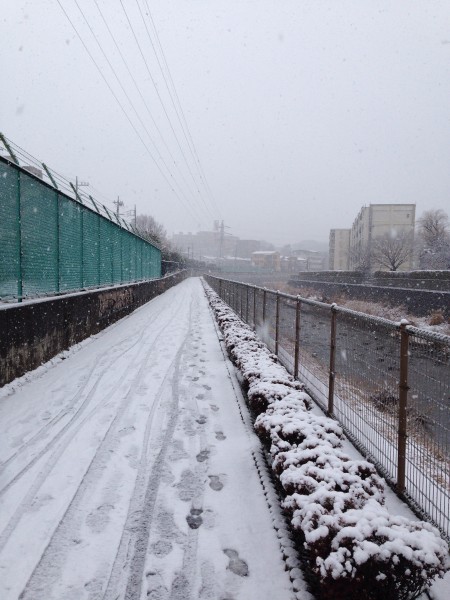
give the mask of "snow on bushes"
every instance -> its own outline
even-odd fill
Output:
[[[294,379],[260,340],[210,288],[205,288],[208,298],[224,336],[224,341],[230,358],[241,372],[250,407],[255,417],[255,430],[272,457],[272,468],[285,494],[283,506],[294,530],[301,536],[309,558],[310,567],[320,581],[320,597],[327,600],[347,600],[365,598],[369,600],[412,600],[437,576],[442,576],[449,567],[448,547],[435,528],[428,524],[390,515],[384,506],[385,485],[372,464],[363,460],[353,460],[342,451],[343,431],[333,419],[311,414],[312,402],[302,384]]]

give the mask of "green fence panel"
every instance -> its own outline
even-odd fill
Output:
[[[100,219],[100,285],[108,285],[113,283],[113,258],[112,235],[112,231],[113,227],[112,223],[105,219]]]
[[[146,246],[144,251],[143,266],[143,274],[144,278],[150,278],[151,276],[151,250],[150,246]]]
[[[132,281],[136,281],[137,277],[136,276],[136,256],[137,248],[136,239],[134,235],[130,234],[129,236],[130,240],[130,280]]]
[[[9,165],[4,163],[0,163],[0,196],[1,200],[0,205],[0,298],[17,297],[21,292],[20,233],[19,172]]]
[[[24,169],[1,157],[0,159],[0,298],[10,299],[43,295],[160,277],[161,273],[161,252],[153,245],[132,233],[115,222],[74,200]]]
[[[142,239],[141,241],[138,237],[136,240],[136,278],[137,280],[141,280],[143,278],[142,273],[142,262],[143,244]]]
[[[59,214],[60,234],[59,238],[60,248],[60,290],[74,290],[82,288],[82,270],[83,254],[82,231],[82,209],[81,205],[60,195],[59,200]]]
[[[23,296],[34,296],[38,294],[45,294],[54,293],[58,288],[58,209],[57,192],[40,184],[40,182],[25,173],[20,173],[21,212],[21,231],[23,292]]]
[[[122,260],[122,241],[123,237],[120,230],[119,226],[112,223],[111,234],[112,253],[113,259],[113,283],[122,283],[122,273],[123,269]]]
[[[95,213],[87,209],[83,209],[83,287],[89,287],[99,285],[99,271],[100,267],[99,242],[99,233],[100,217]]]

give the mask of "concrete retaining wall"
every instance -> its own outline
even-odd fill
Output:
[[[371,302],[377,302],[386,303],[395,306],[404,305],[408,313],[418,316],[427,316],[431,311],[438,310],[442,310],[447,317],[450,317],[450,292],[442,291],[431,291],[399,288],[397,287],[385,287],[360,284],[346,284],[311,281],[290,280],[289,285],[299,288],[303,287],[321,292],[329,298],[340,295],[344,295],[352,299],[365,300]]]
[[[450,291],[450,270],[442,270],[438,271],[422,271],[400,272],[379,271],[369,274],[365,274],[361,272],[347,271],[301,272],[291,279],[307,282],[316,281],[321,282],[351,284],[361,284],[385,287],[396,287],[406,289],[435,290],[442,291]]]
[[[98,290],[66,295],[50,299],[32,301],[21,304],[5,305],[0,308],[0,387],[29,371],[36,368],[60,352],[98,332],[183,280],[187,276],[187,272],[182,272],[160,279]]]

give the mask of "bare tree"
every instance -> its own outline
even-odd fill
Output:
[[[142,236],[143,237],[151,241],[155,241],[161,245],[165,245],[167,242],[167,232],[164,226],[156,221],[153,216],[145,214],[141,214],[136,216],[136,226]]]
[[[384,267],[391,271],[397,271],[399,267],[408,262],[412,258],[413,244],[413,237],[412,233],[404,231],[394,232],[375,238],[372,243],[372,250],[371,255],[374,263],[378,264],[379,267]]]
[[[419,260],[421,268],[430,269],[446,269],[450,268],[450,237],[449,216],[441,209],[432,209],[424,212],[419,222]]]
[[[180,251],[172,246],[167,236],[167,232],[164,226],[155,220],[153,216],[145,214],[141,214],[136,216],[136,227],[143,238],[151,242],[155,242],[161,247],[162,271],[163,275],[169,272],[184,268],[185,259]]]
[[[371,267],[371,256],[367,245],[363,245],[361,246],[350,249],[349,255],[350,263],[352,270],[360,272],[365,273],[369,272]]]

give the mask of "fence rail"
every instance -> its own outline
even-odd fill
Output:
[[[340,307],[246,284],[205,275],[206,280],[225,302],[238,313],[243,320],[255,329],[263,340],[292,374],[305,382],[308,390],[321,408],[340,422],[349,437],[362,452],[376,464],[379,470],[420,515],[436,525],[450,541],[450,337],[409,326],[406,322],[396,323]]]
[[[84,289],[156,278],[161,276],[161,253],[159,248],[140,237],[132,227],[90,196],[83,198],[73,185],[74,198],[62,189],[50,171],[45,167],[50,182],[43,180],[36,171],[30,172],[18,163],[18,159],[0,157],[0,300],[7,301],[68,292]]]

